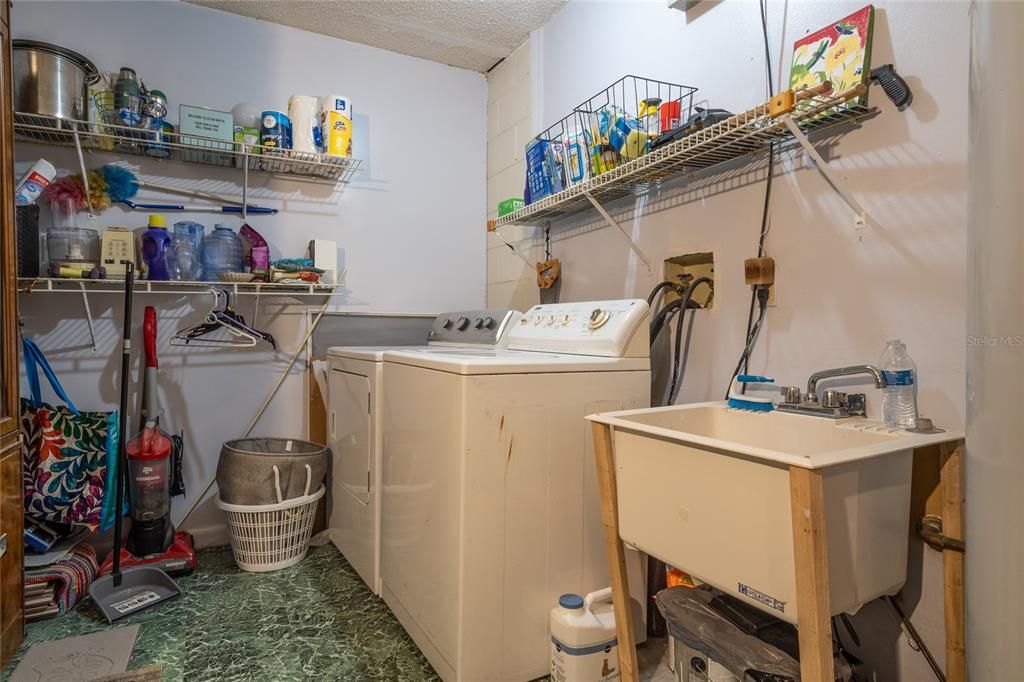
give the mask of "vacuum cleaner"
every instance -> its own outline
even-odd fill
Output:
[[[89,586],[89,595],[110,623],[179,596],[180,590],[174,581],[163,570],[153,565],[122,566],[122,530],[128,445],[126,416],[130,379],[130,361],[134,262],[122,261],[126,266],[125,287],[125,300],[118,435],[118,455],[115,468],[115,509],[114,544],[109,575],[101,575]],[[132,480],[139,492],[147,492],[145,504],[163,503],[169,516],[169,478],[155,475],[154,463],[160,459],[166,462],[170,449],[157,442],[155,428],[143,431],[142,445],[138,452],[134,469],[144,480]],[[157,450],[163,454],[162,458],[154,455]]]
[[[125,444],[130,488],[130,513],[132,521],[126,547],[120,551],[121,566],[155,566],[170,575],[190,574],[196,567],[194,544],[190,533],[175,530],[170,518],[170,499],[173,494],[184,494],[181,476],[182,438],[166,434],[159,426],[160,414],[157,390],[158,362],[156,348],[156,309],[148,305],[145,310],[144,341],[146,366],[144,378],[142,430]],[[100,568],[101,576],[113,568],[112,554]]]

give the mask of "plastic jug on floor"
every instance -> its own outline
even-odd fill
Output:
[[[600,682],[620,679],[615,622],[611,587],[589,593],[585,598],[575,594],[564,594],[559,599],[559,605],[552,609],[550,616],[551,642],[551,682]]]

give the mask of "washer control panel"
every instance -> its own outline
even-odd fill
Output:
[[[496,346],[506,336],[520,315],[517,311],[498,309],[485,309],[448,312],[438,315],[428,336],[428,343],[466,344]]]
[[[642,299],[537,305],[527,311],[510,332],[508,342],[509,349],[542,351],[572,354],[617,357],[625,356],[630,342],[638,328],[648,317],[648,304]],[[646,349],[646,336],[643,340]]]

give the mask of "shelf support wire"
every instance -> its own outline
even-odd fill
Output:
[[[94,331],[94,323],[88,298],[88,293],[83,282],[79,282],[79,286],[80,290],[91,343],[91,348],[93,352],[97,351],[95,334]]]
[[[812,144],[790,115],[785,115],[782,120],[793,136],[799,143],[803,149],[813,160],[817,168],[838,193],[855,212],[855,227],[862,230],[866,225],[866,211],[846,187],[840,178],[834,173],[829,165]]]
[[[532,270],[536,270],[536,264],[532,262],[509,242],[504,237],[498,230],[497,226],[493,231],[493,232],[505,245],[512,253],[518,257]]]
[[[592,195],[590,192],[583,192],[584,195],[607,223],[619,230],[627,241],[632,249],[644,263],[650,273],[654,272],[652,264],[649,258],[630,235],[604,208]]]
[[[246,223],[247,217],[248,195],[249,169],[249,158],[248,147],[243,144],[243,154],[242,158],[243,166],[243,177],[242,200],[241,211],[242,221]]]

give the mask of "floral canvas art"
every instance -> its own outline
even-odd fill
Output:
[[[874,7],[869,5],[854,13],[818,31],[811,33],[795,42],[791,70],[789,87],[794,90],[814,86],[827,80],[832,82],[834,92],[841,93],[861,83],[867,82],[869,77],[874,11]],[[849,102],[851,104],[866,104],[866,94]]]

